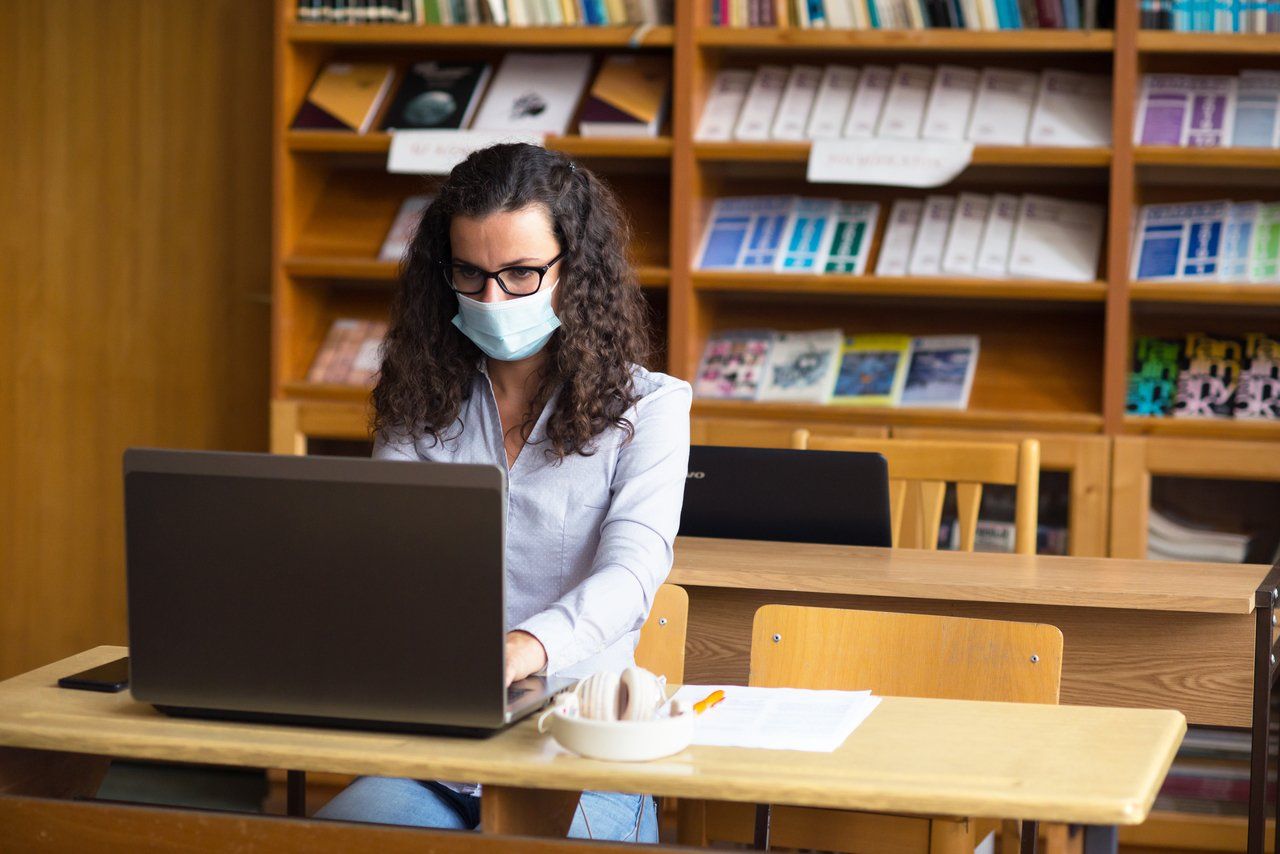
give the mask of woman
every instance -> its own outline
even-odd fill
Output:
[[[375,401],[375,458],[501,464],[508,469],[506,682],[541,672],[581,677],[600,670],[619,671],[633,663],[634,647],[656,590],[669,572],[687,472],[691,391],[686,382],[639,367],[647,354],[648,312],[628,257],[629,229],[614,195],[590,171],[539,147],[515,143],[477,151],[456,167],[425,214],[407,254]],[[479,813],[474,785],[362,777],[318,813],[323,817],[443,827],[476,827]],[[657,823],[652,797],[587,791],[575,813],[569,836],[657,842]]]

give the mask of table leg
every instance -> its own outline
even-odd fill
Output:
[[[1038,843],[1038,832],[1039,834],[1038,822],[1025,820],[1021,822],[1021,832],[1020,836],[1021,842],[1021,854],[1036,854]]]
[[[582,792],[511,787],[484,784],[481,794],[481,831],[494,834],[553,837],[564,838],[568,833]]]
[[[1084,854],[1115,854],[1118,850],[1118,829],[1114,826],[1085,825],[1084,830]]]
[[[295,817],[306,817],[306,771],[287,770],[286,802],[286,814]]]
[[[1275,660],[1272,650],[1272,636],[1277,600],[1280,595],[1280,562],[1276,563],[1255,593],[1255,646],[1251,758],[1247,843],[1248,854],[1263,854],[1265,834],[1269,744],[1268,737],[1271,696],[1276,671]],[[1280,839],[1280,821],[1277,821],[1277,834]]]
[[[771,804],[757,804],[756,809],[753,847],[757,850],[766,851],[770,849],[771,815]]]
[[[0,793],[55,798],[91,797],[96,794],[109,765],[109,757],[84,754],[18,748],[0,747]]]

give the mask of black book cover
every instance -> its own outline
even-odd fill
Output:
[[[406,73],[387,115],[384,125],[385,129],[462,129],[468,124],[475,105],[490,74],[490,64],[482,62],[423,62],[411,66]]]

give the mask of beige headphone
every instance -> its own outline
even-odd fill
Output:
[[[575,699],[578,713],[581,717],[605,721],[640,721],[653,719],[665,700],[665,678],[639,667],[628,667],[620,675],[610,672],[598,672],[579,682],[569,695]]]

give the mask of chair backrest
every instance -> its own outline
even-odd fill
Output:
[[[665,676],[669,683],[678,684],[683,682],[688,615],[688,595],[684,588],[671,584],[664,584],[659,587],[648,618],[642,627],[635,653],[635,660],[638,665],[660,676]]]
[[[794,422],[758,419],[694,416],[691,420],[691,444],[734,447],[778,448],[783,449],[790,448],[795,427]],[[885,437],[889,434],[886,428],[875,426],[855,426],[851,427],[840,427],[834,435],[869,438]]]
[[[1036,543],[1040,446],[1037,439],[1025,439],[1015,442],[985,442],[913,439],[861,439],[818,433],[800,429],[793,432],[792,448],[812,450],[877,452],[884,455],[888,464],[894,547],[936,549],[947,483],[955,483],[960,550],[973,551],[983,484],[1015,485],[1015,553],[1034,554]]]
[[[1049,625],[968,618],[766,604],[757,610],[753,623],[749,684],[755,686],[850,690],[869,689],[879,695],[1054,704],[1058,703],[1063,643],[1061,631]]]

